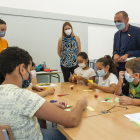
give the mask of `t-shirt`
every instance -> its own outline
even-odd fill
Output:
[[[40,127],[37,120],[37,117],[34,116],[35,112],[44,104],[45,100],[45,99],[38,95],[28,90],[24,89],[22,89],[14,85],[10,84],[5,84],[7,85],[0,85],[0,124],[3,125],[9,126],[11,129],[12,135],[14,140],[43,140],[43,138],[42,134],[40,130]]]
[[[2,51],[8,47],[8,44],[6,40],[2,38],[0,38],[0,54],[1,52]]]
[[[140,99],[140,83],[137,83],[139,84],[135,86],[131,81],[130,83],[126,83],[122,88],[122,93],[127,96],[132,97],[130,98]]]
[[[110,87],[110,85],[114,83],[115,84],[117,85],[118,81],[117,76],[115,74],[111,73],[110,73],[109,77],[105,80],[103,80],[103,77],[99,77],[99,80],[98,85],[105,87]]]
[[[92,77],[95,76],[96,76],[96,75],[95,71],[91,68],[87,69],[88,70],[83,70],[83,69],[79,67],[75,69],[74,72],[77,76],[81,76],[88,80]],[[77,81],[77,83],[86,84],[82,81]]]

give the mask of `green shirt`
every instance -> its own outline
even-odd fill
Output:
[[[137,83],[139,84],[135,86],[132,82],[128,83],[127,83],[122,87],[122,91],[123,95],[129,96],[129,97],[137,99],[140,99],[140,83]]]

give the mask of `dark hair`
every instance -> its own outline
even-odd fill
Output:
[[[80,52],[77,56],[77,57],[80,56],[84,59],[86,60],[88,57],[88,55],[84,52]],[[88,63],[89,66],[89,59],[87,63]]]
[[[110,66],[109,71],[111,73],[115,73],[113,74],[117,75],[117,69],[118,65],[114,62],[110,55],[105,55],[105,56],[99,59],[98,59],[96,63],[101,62],[105,68],[108,64]]]
[[[6,74],[10,74],[15,70],[18,65],[23,63],[25,64],[25,68],[27,68],[30,63],[31,60],[32,62],[32,58],[28,52],[23,49],[16,47],[8,47],[7,49],[3,50],[0,54],[0,76],[1,74],[0,78],[3,77],[7,76],[6,75]],[[0,84],[4,81],[2,80],[0,80],[1,83]]]
[[[136,58],[130,60],[126,62],[125,67],[131,69],[133,73],[140,73],[140,57]]]
[[[122,13],[123,15],[124,20],[125,19],[128,18],[128,14],[124,11],[120,11],[118,12],[114,15],[119,15],[117,14]]]
[[[6,26],[6,22],[1,19],[0,20],[0,24],[5,24]]]
[[[32,62],[32,67],[35,66],[36,66],[34,62]]]

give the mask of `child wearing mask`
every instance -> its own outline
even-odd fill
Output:
[[[99,59],[98,59],[96,63],[97,73],[99,77],[99,81],[98,84],[94,83],[93,84],[89,83],[88,84],[89,88],[92,89],[98,89],[107,93],[115,93],[116,86],[118,82],[117,75],[116,77],[117,71],[117,66],[109,55],[107,55],[103,57]]]
[[[125,65],[126,71],[120,71],[119,74],[119,79],[115,92],[116,95],[124,95],[126,96],[121,96],[119,100],[121,105],[140,105],[140,99],[139,101],[140,97],[140,56],[139,58],[135,58],[131,60],[128,61]],[[123,81],[124,77],[127,81],[128,82],[124,85],[123,86]]]
[[[88,66],[88,60],[89,62],[88,55],[84,52],[80,52],[77,57],[77,60],[79,67],[74,70],[74,74],[69,78],[69,82],[71,82],[77,80],[77,84],[82,84],[86,85],[88,84],[88,80],[93,80],[94,83],[96,74],[94,70]]]
[[[8,47],[8,44],[6,40],[2,38],[5,36],[7,26],[6,28],[6,22],[0,19],[0,54],[1,52],[2,51]]]
[[[72,127],[77,126],[81,119],[83,110],[87,108],[87,102],[86,98],[80,99],[82,100],[77,101],[76,106],[74,109],[68,112],[63,110],[68,105],[63,101],[59,101],[53,104],[47,101],[43,98],[36,94],[24,88],[28,86],[31,80],[31,76],[32,58],[28,52],[24,50],[17,47],[9,47],[0,53],[0,75],[3,75],[6,79],[0,83],[0,113],[1,111],[0,120],[0,124],[5,125],[10,127],[13,139],[16,140],[22,139],[27,140],[46,140],[50,139],[65,140],[66,138],[62,135],[60,131],[56,129],[41,129],[38,123],[37,118],[50,121],[68,127]]]
[[[31,80],[31,82],[29,87],[27,87],[27,89],[32,91],[32,90],[36,91],[36,93],[42,97],[44,97],[48,95],[53,95],[55,91],[55,89],[54,88],[50,88],[46,90],[46,88],[42,87],[38,87],[37,84],[36,72],[35,68],[35,64],[36,63],[32,62],[31,75],[32,75]]]

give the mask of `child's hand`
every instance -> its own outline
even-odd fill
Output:
[[[46,90],[44,87],[39,87],[35,85],[34,84],[32,89],[37,91],[40,92]]]
[[[123,82],[125,71],[120,71],[119,74],[119,82],[122,83],[123,83]]]
[[[49,88],[47,91],[49,95],[53,95],[55,91],[55,89],[53,88]]]
[[[73,74],[72,79],[72,81],[75,81],[75,78]]]
[[[124,96],[121,96],[119,100],[120,104],[123,105],[131,105],[132,103],[132,98]]]
[[[82,78],[82,76],[76,76],[76,80],[80,81]]]
[[[89,82],[87,85],[88,85],[89,89],[91,89],[96,88],[96,84],[94,82],[93,84]]]
[[[56,106],[60,108],[65,109],[67,107],[67,103],[64,101],[59,101],[55,103]]]

